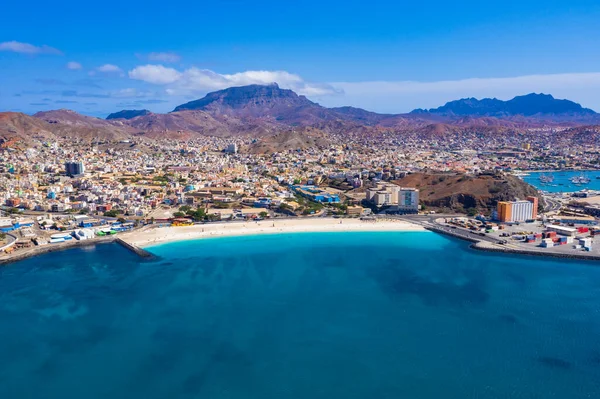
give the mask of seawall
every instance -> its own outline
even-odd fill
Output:
[[[114,237],[107,237],[105,238],[99,238],[92,240],[85,240],[79,241],[74,239],[69,242],[60,244],[47,244],[43,246],[35,246],[29,249],[24,250],[5,258],[0,259],[0,266],[4,265],[51,252],[57,252],[79,247],[93,246],[101,244],[110,243],[115,241]]]
[[[557,252],[549,252],[552,250],[542,251],[523,249],[519,249],[496,246],[492,244],[482,242],[478,242],[470,245],[470,248],[481,251],[488,252],[504,253],[521,255],[525,255],[556,258],[577,260],[600,261],[600,256],[583,254],[572,254]]]
[[[47,244],[43,246],[35,246],[4,258],[0,258],[0,266],[5,265],[36,256],[52,252],[57,252],[79,247],[85,247],[111,243],[118,243],[127,249],[133,252],[142,258],[147,260],[154,259],[155,255],[134,245],[128,243],[119,238],[112,236],[108,236],[106,237],[96,238],[89,240],[71,240],[70,242],[59,244]]]
[[[147,251],[135,245],[129,243],[120,238],[116,238],[115,242],[119,244],[143,258],[150,259],[155,257],[156,256]]]

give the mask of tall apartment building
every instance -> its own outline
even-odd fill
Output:
[[[529,196],[525,198],[527,199],[525,200],[532,202],[533,204],[533,210],[532,219],[536,219],[538,214],[538,210],[539,202],[537,197]]]
[[[391,207],[390,210],[395,211],[409,213],[416,213],[419,208],[419,190],[414,188],[406,188],[390,183],[378,183],[376,187],[367,189],[366,200],[372,203],[378,207]]]
[[[228,153],[233,154],[237,154],[238,152],[238,148],[236,143],[231,143],[233,144],[228,144],[226,148],[225,147],[225,152]]]
[[[537,197],[527,197],[527,200],[515,201],[504,201],[498,202],[497,209],[498,219],[502,222],[521,222],[534,219],[537,217],[537,207],[538,201]]]
[[[67,176],[73,177],[83,175],[85,172],[85,168],[82,162],[66,162],[65,165],[65,169]]]

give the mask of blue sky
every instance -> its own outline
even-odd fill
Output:
[[[224,1],[192,1],[164,2],[140,1],[88,3],[79,1],[41,2],[10,2],[2,7],[5,17],[0,27],[0,109],[31,113],[41,110],[66,108],[101,117],[120,109],[146,108],[158,112],[170,111],[178,104],[228,86],[275,81],[327,106],[352,105],[380,112],[406,112],[416,108],[430,108],[461,97],[497,97],[503,99],[530,92],[543,92],[574,100],[600,112],[600,50],[600,1],[509,1],[493,3],[477,1],[448,2],[318,1]]]

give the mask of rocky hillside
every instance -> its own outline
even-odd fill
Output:
[[[63,109],[49,111],[39,112],[32,116],[44,121],[51,125],[51,131],[56,134],[62,136],[71,136],[86,139],[117,140],[131,136],[132,131],[131,127],[120,121],[109,121],[89,116],[83,115],[71,110]]]
[[[524,199],[528,196],[540,196],[536,189],[515,176],[502,174],[496,175],[485,175],[475,176],[456,174],[434,174],[414,173],[393,182],[399,185],[409,187],[415,187],[419,189],[421,202],[428,207],[464,212],[468,209],[475,208],[484,213],[488,214],[494,209],[499,201],[512,201],[518,199]]]
[[[331,142],[322,131],[316,129],[310,128],[297,129],[282,131],[275,134],[264,137],[249,145],[245,151],[252,154],[269,154],[277,152],[283,152],[293,150],[312,148],[326,148],[330,146]]]
[[[98,119],[84,116],[75,113],[67,115],[70,120],[57,120],[51,117],[46,120],[47,113],[39,117],[34,117],[20,113],[10,112],[0,113],[0,143],[10,141],[17,145],[22,144],[28,146],[37,144],[60,137],[86,140],[103,141],[119,140],[130,136],[128,127],[121,126],[97,124],[96,120],[103,121]]]

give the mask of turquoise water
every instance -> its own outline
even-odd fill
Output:
[[[554,176],[554,182],[544,184],[539,181],[540,172],[535,172],[531,173],[523,178],[526,182],[541,190],[549,192],[573,192],[585,189],[594,190],[600,190],[600,179],[596,178],[600,176],[600,171],[558,171],[554,172],[544,172],[543,175],[550,175]],[[569,178],[580,176],[582,173],[591,180],[589,184],[581,185],[576,185],[571,182]]]
[[[0,268],[0,398],[117,398],[212,398],[216,399],[259,398],[428,398],[600,398],[600,269],[595,264],[559,261],[529,257],[505,257],[468,250],[466,244],[428,232],[418,233],[329,233],[220,238],[168,244],[151,248],[161,259],[143,262],[116,244],[49,254]]]

